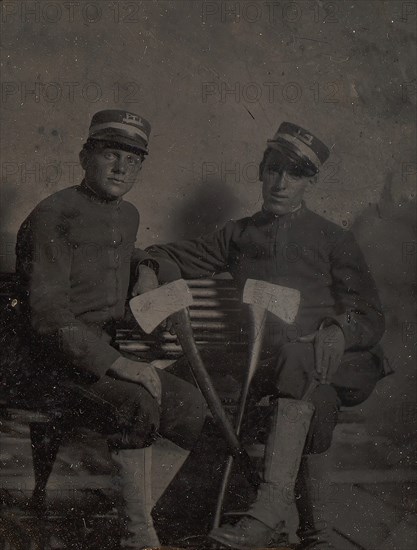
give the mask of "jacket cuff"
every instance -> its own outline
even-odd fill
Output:
[[[114,361],[112,363],[107,369],[105,373],[108,376],[112,376],[112,374],[110,371],[114,368],[122,368],[126,366],[127,360],[124,356],[119,355],[119,357]]]
[[[170,260],[163,258],[158,258],[159,271],[158,272],[158,280],[160,284],[164,284],[172,282],[182,278],[182,274],[181,270],[177,264]]]
[[[154,271],[156,275],[158,275],[160,267],[158,261],[150,257],[144,259],[140,261],[136,269],[136,275],[139,275],[139,267],[143,265],[147,266],[148,267]]]
[[[111,346],[107,347],[110,348],[105,351],[105,357],[104,354],[101,357],[100,363],[96,362],[90,368],[99,378],[103,377],[106,373],[110,367],[112,365],[121,358],[120,354],[116,349]]]

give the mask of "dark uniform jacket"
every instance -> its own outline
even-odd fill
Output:
[[[301,294],[301,304],[295,323],[298,335],[311,333],[317,329],[324,318],[331,318],[343,328],[347,349],[369,349],[379,341],[384,331],[384,318],[375,284],[361,251],[351,233],[309,210],[304,205],[294,213],[278,217],[263,210],[252,216],[228,223],[221,229],[201,238],[152,247],[147,250],[159,262],[161,278],[172,279],[174,275],[186,278],[196,278],[226,271],[230,272],[240,288],[248,278],[259,279],[299,290]]]
[[[37,358],[36,368],[50,369],[56,367],[62,377],[62,368],[78,371],[97,381],[121,355],[111,344],[111,329],[115,321],[123,317],[131,275],[141,261],[148,257],[147,253],[134,247],[139,225],[139,213],[133,205],[123,200],[115,201],[102,201],[83,183],[55,193],[44,200],[35,208],[21,226],[17,236],[16,254],[19,288],[24,289],[23,300],[24,322],[27,326],[27,336],[31,338],[31,350]]]

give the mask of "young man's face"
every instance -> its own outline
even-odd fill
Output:
[[[268,211],[276,215],[283,215],[291,212],[297,209],[300,205],[304,195],[309,179],[301,174],[291,166],[274,165],[267,162],[263,171],[262,178],[263,185],[262,190],[264,204],[264,208]]]
[[[116,147],[105,147],[87,151],[82,151],[80,155],[81,164],[85,171],[85,181],[89,188],[101,197],[110,200],[115,200],[126,194],[133,186],[137,180],[141,167],[143,159],[141,155],[125,151]]]

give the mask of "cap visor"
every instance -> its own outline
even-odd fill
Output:
[[[267,140],[268,147],[271,151],[266,164],[280,164],[284,166],[289,166],[301,168],[306,176],[310,176],[314,175],[318,172],[318,168],[306,157],[304,155],[300,155],[290,144],[284,143],[281,141],[277,141]]]
[[[136,150],[142,153],[148,154],[147,143],[146,145],[145,141],[139,138],[135,139],[125,136],[119,134],[109,133],[103,133],[90,136],[89,135],[89,139],[102,142],[107,142],[116,145],[127,147],[131,149]]]

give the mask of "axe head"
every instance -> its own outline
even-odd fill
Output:
[[[187,284],[182,278],[171,283],[162,286],[156,289],[135,297],[130,300],[129,304],[132,312],[137,322],[144,331],[149,334],[163,321],[172,314],[191,305],[193,301],[192,295]]]
[[[248,279],[243,290],[243,302],[255,306],[268,310],[270,312],[286,323],[290,324],[294,322],[300,305],[300,292],[295,289],[274,284],[260,280]]]

